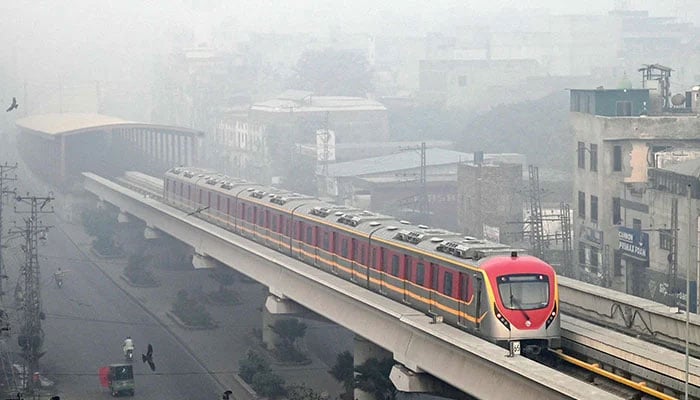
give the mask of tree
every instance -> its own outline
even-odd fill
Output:
[[[252,387],[258,395],[269,398],[275,398],[286,394],[284,379],[279,375],[269,371],[266,371],[255,374],[252,379],[251,385]]]
[[[187,325],[205,327],[209,327],[213,325],[213,320],[210,313],[206,310],[205,306],[194,298],[190,296],[186,290],[182,289],[177,294],[171,311],[183,322]]]
[[[339,382],[343,385],[345,392],[345,396],[352,399],[352,394],[354,387],[354,359],[352,354],[348,351],[345,351],[337,355],[336,362],[328,372]]]
[[[385,400],[387,399],[394,400],[396,396],[396,388],[390,380],[389,375],[394,363],[393,359],[387,358],[380,360],[374,358],[370,358],[364,363],[355,368],[356,375],[355,380],[355,387],[356,387],[368,393],[372,393],[377,400]]]
[[[239,371],[238,375],[247,383],[252,383],[253,377],[259,373],[271,371],[270,363],[258,353],[252,350],[249,350],[245,359],[239,360]]]
[[[81,217],[86,233],[96,239],[93,242],[93,248],[101,254],[106,255],[114,254],[117,249],[113,239],[115,234],[117,221],[116,213],[97,209],[87,209],[82,212]]]
[[[339,95],[364,97],[367,93],[373,90],[371,70],[365,56],[357,52],[346,50],[339,50],[331,48],[320,50],[308,50],[302,54],[295,67],[295,76],[292,83],[292,87],[311,91],[317,95]]]
[[[290,400],[324,400],[326,397],[326,393],[319,393],[310,388],[306,387],[306,386],[302,384],[300,385],[294,385],[287,387],[287,398]]]
[[[277,346],[277,354],[280,359],[284,361],[293,361],[298,362],[308,360],[298,349],[296,345],[298,340],[304,336],[306,331],[307,325],[295,318],[277,320],[275,323],[269,326],[274,333],[279,337],[281,341]]]

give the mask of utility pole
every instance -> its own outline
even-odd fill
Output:
[[[429,220],[429,202],[427,186],[427,178],[426,143],[422,141],[420,146],[401,147],[400,151],[416,150],[420,150],[420,168],[419,183],[420,189],[417,198],[419,212],[427,223]]]
[[[573,256],[571,232],[571,221],[569,204],[564,203],[560,203],[560,217],[562,233],[562,247],[563,251],[562,264],[567,266],[563,268],[567,276],[573,277],[573,273],[574,269],[573,264]]]
[[[12,181],[16,181],[17,179],[16,175],[10,176],[7,174],[17,168],[17,164],[10,165],[6,162],[0,166],[0,304],[2,304],[2,298],[4,294],[3,285],[3,279],[7,278],[3,257],[3,250],[4,246],[3,235],[4,230],[3,227],[3,206],[5,197],[10,194],[15,194],[16,191],[8,189],[7,184]]]
[[[22,314],[21,328],[18,340],[19,344],[22,349],[22,355],[27,363],[25,371],[27,377],[32,376],[38,369],[38,360],[44,354],[41,349],[43,342],[43,331],[41,327],[43,316],[41,309],[40,282],[40,273],[38,253],[38,246],[39,240],[45,240],[47,231],[51,227],[43,224],[39,218],[39,214],[52,213],[54,208],[44,209],[54,197],[50,195],[45,197],[31,196],[16,196],[17,203],[23,203],[29,206],[29,210],[19,211],[15,209],[15,213],[28,214],[28,217],[23,218],[25,225],[23,229],[18,227],[10,230],[10,234],[15,234],[24,238],[25,242],[22,248],[25,254],[25,261],[20,270],[20,275],[23,280],[23,295],[20,307]],[[30,392],[35,393],[37,383],[31,378]]]
[[[529,192],[530,214],[530,240],[534,255],[539,258],[544,259],[544,231],[541,206],[538,167],[530,164],[528,168],[529,176]]]

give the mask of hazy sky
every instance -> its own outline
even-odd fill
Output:
[[[26,79],[35,80],[40,75],[51,81],[73,78],[78,75],[87,79],[113,80],[117,74],[127,78],[141,72],[133,69],[134,62],[150,63],[154,52],[167,53],[169,41],[174,31],[194,31],[197,43],[208,41],[212,27],[226,21],[238,31],[289,32],[306,32],[327,33],[330,27],[343,32],[390,33],[394,32],[418,34],[446,28],[446,21],[458,22],[484,14],[494,14],[504,9],[512,11],[533,8],[558,13],[605,13],[620,2],[627,2],[634,8],[647,8],[655,15],[681,14],[687,18],[700,15],[700,0],[590,0],[582,1],[560,0],[390,0],[386,1],[368,0],[150,0],[0,0],[0,17],[5,45],[0,48],[0,67],[16,70]],[[104,69],[104,64],[122,64],[123,68]]]

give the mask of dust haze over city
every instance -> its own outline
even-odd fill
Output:
[[[560,312],[647,339],[626,313],[642,299],[665,309],[698,312],[700,286],[699,233],[700,166],[700,2],[687,0],[494,1],[196,1],[36,1],[0,3],[3,39],[0,49],[0,104],[5,104],[0,130],[0,395],[87,400],[125,394],[145,398],[287,398],[293,400],[382,400],[412,397],[394,376],[426,378],[434,395],[489,399],[490,391],[474,385],[488,379],[469,365],[498,359],[521,354],[500,377],[504,394],[520,372],[538,382],[522,398],[538,398],[538,383],[558,380],[560,393],[576,399],[593,390],[546,357],[558,350],[604,364],[589,354],[569,352],[559,328]],[[444,324],[457,339],[444,347],[461,355],[456,365],[441,361],[443,347],[427,345]],[[401,321],[372,319],[383,313],[427,320],[419,335]],[[683,382],[650,378],[649,387],[683,396]],[[407,333],[428,339],[397,349],[389,339]],[[347,305],[375,295],[386,311]],[[630,296],[610,307],[604,297],[616,292]],[[495,348],[475,357],[472,351],[483,340]],[[631,380],[623,394],[638,393],[641,387]],[[314,284],[299,278],[319,273]]]

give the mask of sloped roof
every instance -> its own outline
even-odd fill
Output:
[[[662,168],[664,170],[670,171],[681,175],[692,176],[700,179],[700,158],[697,158],[675,164],[668,165]]]
[[[69,135],[102,128],[111,127],[139,127],[155,129],[165,129],[183,132],[199,136],[203,135],[203,132],[188,128],[154,124],[124,120],[120,118],[100,114],[84,113],[50,113],[30,116],[17,120],[16,124],[20,129],[27,130],[44,135],[53,137],[54,136]]]

